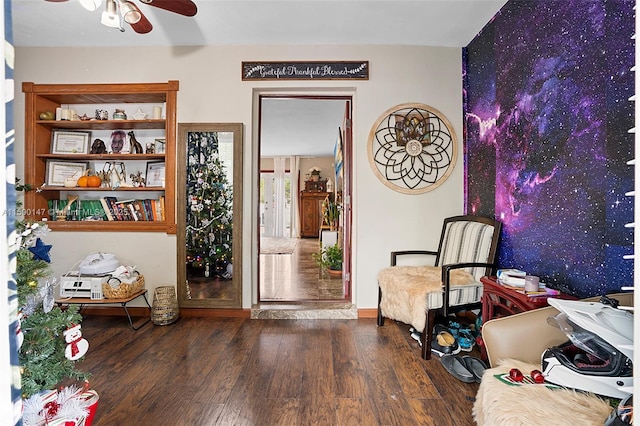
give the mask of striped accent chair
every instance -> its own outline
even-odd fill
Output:
[[[495,260],[501,227],[501,223],[493,219],[478,216],[465,215],[445,218],[437,251],[415,250],[395,251],[391,253],[391,266],[381,271],[378,277],[379,291],[377,325],[383,327],[385,317],[410,324],[421,333],[422,355],[423,359],[430,359],[434,325],[437,311],[446,317],[450,311],[480,307],[483,288],[480,278],[486,275],[493,275],[496,269]],[[414,262],[418,259],[429,260],[432,274],[428,277],[423,266],[416,265],[406,266],[401,263],[405,258]],[[411,289],[404,286],[405,282],[411,282]],[[420,294],[419,300],[412,300],[416,294]],[[466,279],[466,282],[454,282],[457,280]]]

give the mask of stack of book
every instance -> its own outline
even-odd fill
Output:
[[[164,208],[164,195],[156,199],[137,199],[119,200],[115,197],[104,197],[99,200],[80,200],[75,208],[69,209],[67,220],[80,221],[92,220],[99,221],[165,221]],[[49,207],[52,218],[56,216],[56,210],[60,211],[64,209],[68,201],[66,200],[49,200]]]
[[[139,199],[117,200],[116,197],[105,197],[100,200],[106,216],[107,220],[112,221],[164,221],[164,195],[157,199]]]

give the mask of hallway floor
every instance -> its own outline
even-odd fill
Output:
[[[307,238],[299,238],[293,254],[260,254],[259,259],[260,302],[329,301],[344,300],[343,280],[339,277],[331,277],[321,272],[319,267],[312,258],[312,254],[319,251],[319,239]]]

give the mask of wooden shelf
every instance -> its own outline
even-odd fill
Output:
[[[25,220],[38,220],[47,219],[50,229],[64,231],[111,231],[134,232],[142,231],[176,233],[175,206],[175,166],[177,118],[176,106],[179,81],[172,80],[164,83],[98,84],[36,84],[32,82],[24,82],[22,88],[25,98],[25,175],[21,182],[39,188],[24,194],[24,211],[29,214]],[[109,161],[133,162],[134,170],[144,161],[165,161],[165,187],[119,187],[114,190],[110,188],[71,188],[59,186],[46,186],[47,164],[50,160],[87,162],[93,170],[102,163]],[[106,192],[127,194],[125,198],[149,198],[160,193],[164,198],[165,221],[54,221],[50,215],[48,201],[61,199],[67,193],[78,195],[82,201],[101,199]],[[51,132],[55,129],[104,131],[123,130],[146,130],[165,139],[165,153],[159,154],[51,154]],[[63,121],[39,119],[41,113],[65,106],[72,106],[81,114],[91,115],[86,111],[94,111],[96,106],[115,105],[120,108],[123,104],[132,104],[164,107],[165,119],[123,120],[83,120]],[[135,111],[127,111],[130,115]]]
[[[160,119],[158,120],[90,120],[86,121],[80,120],[67,121],[47,120],[37,120],[34,124],[52,129],[95,130],[116,130],[121,129],[125,130],[132,129],[165,129],[165,119]]]
[[[98,161],[121,160],[161,160],[165,159],[165,154],[50,154],[44,153],[46,154],[37,154],[36,157],[46,159],[56,159],[72,161],[78,161],[82,160],[89,161]]]
[[[63,191],[80,192],[93,192],[97,191],[120,192],[128,191],[141,192],[155,192],[159,191],[164,192],[167,188],[159,187],[119,187],[116,189],[105,187],[72,187],[50,186],[41,186],[37,189],[40,191],[52,191],[59,192]]]

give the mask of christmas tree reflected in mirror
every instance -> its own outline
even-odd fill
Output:
[[[242,186],[238,179],[234,160],[242,157],[237,152],[241,147],[241,124],[238,129],[227,129],[214,127],[219,125],[193,124],[181,124],[179,133],[185,157],[183,161],[179,159],[179,178],[185,182],[179,182],[178,188],[184,188],[183,202],[179,202],[179,227],[179,251],[183,251],[184,270],[179,272],[179,282],[178,289],[181,305],[199,307],[234,307],[240,305],[240,280],[234,277],[238,270],[234,264],[236,249],[235,244],[239,226],[234,228],[234,212],[238,206],[237,192]]]

